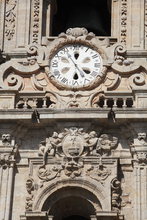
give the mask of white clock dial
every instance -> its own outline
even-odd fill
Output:
[[[87,46],[80,44],[70,44],[72,45],[67,45],[59,49],[57,53],[55,55],[51,60],[50,65],[50,70],[52,75],[60,84],[71,87],[80,87],[88,85],[90,82],[94,81],[97,76],[101,76],[102,61],[101,57],[98,52]]]

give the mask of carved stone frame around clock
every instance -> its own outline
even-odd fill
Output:
[[[74,87],[74,88],[70,86],[61,84],[62,83],[58,82],[52,74],[50,70],[50,65],[46,67],[45,66],[45,71],[48,76],[50,80],[53,84],[55,86],[59,89],[70,90],[75,90],[73,91],[80,90],[88,90],[93,89],[99,85],[104,79],[105,78],[108,66],[108,59],[106,54],[102,48],[101,48],[99,43],[96,37],[93,33],[88,33],[88,31],[84,28],[72,28],[74,29],[69,29],[66,31],[66,35],[65,33],[61,33],[58,37],[58,38],[53,41],[50,45],[50,48],[47,53],[48,53],[48,57],[49,63],[58,50],[67,45],[74,44],[81,44],[85,46],[87,46],[99,53],[102,59],[102,65],[101,72],[101,76],[98,75],[95,80],[86,85]],[[76,29],[80,29],[75,34]]]

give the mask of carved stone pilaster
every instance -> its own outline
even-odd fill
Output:
[[[11,219],[10,218],[11,212],[12,199],[13,191],[14,178],[14,174],[15,158],[17,153],[18,147],[15,143],[15,141],[11,136],[10,134],[2,134],[2,136],[0,140],[0,187],[1,185],[0,192],[0,206],[2,211],[1,214],[2,219],[7,220]],[[6,201],[5,203],[1,201],[3,201],[4,198]]]
[[[147,144],[146,133],[144,132],[142,133],[138,133],[138,136],[135,140],[134,138],[134,142],[131,146],[131,150],[134,160],[135,163],[142,165],[147,165]]]
[[[146,182],[147,178],[147,137],[145,132],[139,132],[137,138],[134,138],[134,141],[132,145],[131,146],[131,150],[133,157],[133,161],[134,171],[133,169],[134,177],[134,184],[135,200],[134,198],[135,203],[134,210],[134,214],[135,220],[143,220],[147,218],[147,213],[143,210],[146,210],[147,208],[147,180]]]

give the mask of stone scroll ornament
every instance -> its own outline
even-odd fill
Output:
[[[39,151],[39,155],[43,157],[43,163],[40,167],[38,173],[39,178],[43,181],[49,181],[55,178],[60,175],[63,170],[64,174],[69,177],[74,178],[81,175],[84,166],[83,159],[88,156],[98,156],[99,158],[110,155],[112,149],[116,148],[118,143],[118,138],[110,136],[112,135],[103,134],[98,137],[98,132],[94,131],[89,132],[85,132],[83,128],[71,127],[73,128],[66,128],[62,133],[53,132],[52,136],[48,138],[40,143]],[[103,182],[110,174],[112,172],[102,165],[98,169],[99,173],[95,167],[89,167],[87,171],[88,175],[94,179],[98,181]],[[52,165],[47,168],[48,157],[55,157],[62,160],[62,165]],[[98,173],[95,175],[92,173]]]

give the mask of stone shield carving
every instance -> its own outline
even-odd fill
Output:
[[[84,138],[79,134],[77,134],[76,129],[73,133],[67,134],[63,140],[62,144],[62,148],[64,153],[67,157],[71,157],[80,156],[82,153],[84,149]]]

